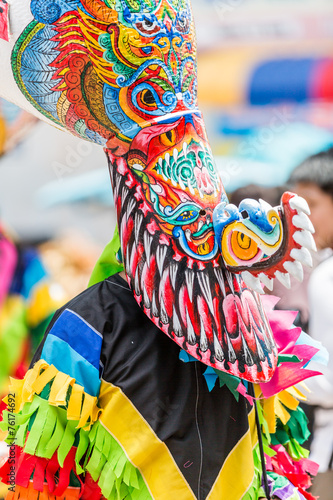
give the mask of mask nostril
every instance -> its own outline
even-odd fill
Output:
[[[199,211],[199,215],[204,216],[206,215],[206,210],[202,209]]]

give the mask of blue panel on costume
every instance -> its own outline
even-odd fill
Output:
[[[49,333],[45,342],[42,353],[41,358],[49,364],[53,364],[58,370],[74,378],[79,385],[83,386],[86,392],[93,396],[97,396],[100,386],[99,371],[89,363],[79,354],[65,341]]]
[[[55,322],[50,332],[52,335],[61,339],[71,346],[79,355],[98,370],[100,365],[100,355],[102,343],[102,335],[98,332],[82,318],[76,313],[68,309],[66,309]]]
[[[310,58],[305,59],[281,59],[260,64],[254,71],[249,86],[248,95],[249,102],[253,105],[260,105],[271,104],[283,101],[292,101],[301,102],[307,99],[311,90],[311,77],[313,73],[314,65],[318,62]]]

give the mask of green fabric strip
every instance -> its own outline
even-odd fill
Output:
[[[118,230],[118,227],[116,226],[112,240],[107,244],[103,251],[94,268],[88,284],[89,287],[104,280],[110,276],[124,270],[124,266],[117,258],[118,253],[120,248],[120,242]]]

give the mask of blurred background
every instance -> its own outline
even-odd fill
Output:
[[[277,188],[285,183],[293,169],[307,157],[333,146],[333,0],[192,0],[198,40],[199,105],[204,114],[209,138],[219,171],[228,194],[252,184],[265,188]],[[4,101],[0,101],[0,219],[10,239],[15,242],[19,265],[14,276],[19,276],[9,293],[21,293],[24,311],[22,333],[13,359],[8,354],[13,353],[10,330],[0,333],[0,369],[10,357],[10,364],[0,371],[0,393],[6,393],[3,384],[9,372],[17,376],[27,368],[32,349],[38,342],[53,311],[62,303],[86,288],[93,267],[103,248],[113,235],[116,219],[106,161],[102,148],[82,141],[35,119]],[[287,293],[284,288],[274,286],[275,294],[282,296],[281,307],[299,310],[298,322],[306,331],[308,322],[307,281],[310,277],[307,273],[304,286],[294,282],[292,290]],[[280,190],[270,191],[272,198],[261,195],[274,205]],[[254,196],[255,190],[246,188],[241,197]],[[332,498],[330,486],[327,498]]]

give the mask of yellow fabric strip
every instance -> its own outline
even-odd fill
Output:
[[[299,404],[299,401],[292,395],[286,391],[282,391],[278,396],[281,403],[282,403],[288,408],[292,410],[296,410]]]
[[[207,497],[207,500],[240,500],[244,495],[251,485],[255,474],[254,467],[252,450],[257,441],[257,435],[255,421],[255,411],[254,407],[248,415],[249,421],[249,428],[240,441],[236,445],[230,453],[225,461],[217,479]]]
[[[69,420],[80,420],[81,411],[83,394],[83,387],[77,384],[74,384],[68,405],[67,416]]]
[[[290,418],[290,414],[286,409],[281,403],[278,398],[279,397],[275,397],[275,402],[274,407],[276,416],[280,419],[285,426]]]
[[[69,386],[74,385],[74,379],[68,375],[62,372],[58,372],[54,380],[53,381],[50,394],[49,399],[50,404],[57,406],[66,405],[66,398]]]
[[[120,389],[112,384],[102,380],[99,401],[104,410],[100,418],[101,422],[122,447],[132,464],[139,469],[152,495],[155,500],[170,500],[170,496],[183,500],[194,500],[195,496],[179,469],[167,447],[157,436],[135,407]]]
[[[55,366],[51,365],[46,368],[44,372],[36,378],[35,382],[31,386],[35,393],[40,394],[46,385],[54,379],[58,372],[57,368]]]
[[[15,394],[15,413],[19,412],[25,403],[32,402],[34,394],[40,394],[47,384],[51,382],[50,394],[48,400],[49,404],[55,406],[67,406],[67,397],[69,396],[67,415],[68,420],[79,420],[78,428],[82,427],[86,430],[89,430],[92,424],[97,420],[99,415],[103,410],[97,406],[97,398],[85,393],[83,387],[75,383],[75,379],[64,373],[57,370],[53,365],[49,365],[43,360],[39,360],[32,369],[28,370],[23,380],[11,379],[11,385],[9,389],[9,394]],[[8,403],[8,396],[3,400]]]

